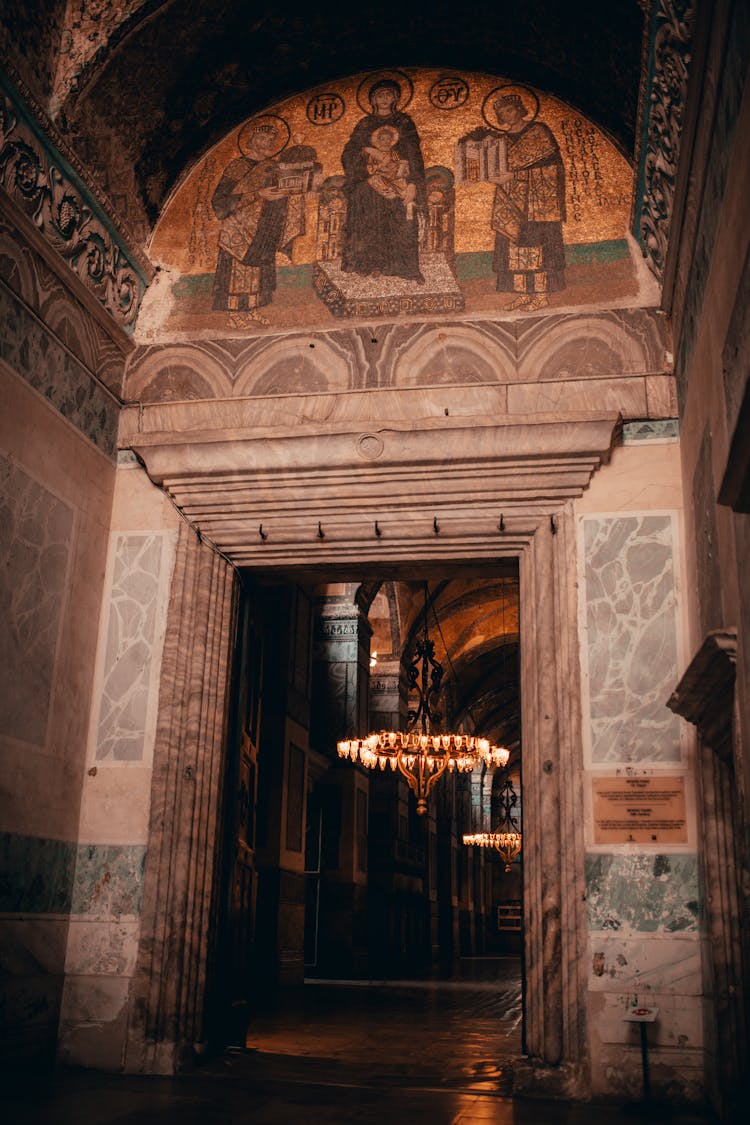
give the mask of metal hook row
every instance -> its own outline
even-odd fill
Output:
[[[259,523],[258,534],[263,543],[268,540],[268,533],[264,528],[263,523]],[[374,533],[377,538],[383,537],[383,530],[376,519],[374,522]],[[320,539],[325,539],[325,532],[322,526],[322,521],[318,521],[316,537]],[[497,525],[497,529],[500,533],[504,533],[506,529],[505,519],[502,513],[500,519]],[[441,530],[437,517],[433,517],[433,531],[435,535],[439,535]],[[550,516],[552,534],[554,534],[558,531],[553,516]]]

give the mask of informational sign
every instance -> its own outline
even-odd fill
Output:
[[[627,1009],[623,1017],[625,1021],[644,1023],[655,1022],[658,1016],[659,1009],[646,1006],[634,1006]]]
[[[679,844],[688,842],[684,776],[658,776],[596,777],[592,779],[593,795],[594,843],[599,844],[629,843],[652,844]]]

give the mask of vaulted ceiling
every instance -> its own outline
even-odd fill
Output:
[[[435,0],[427,6],[387,0],[371,7],[332,1],[325,4],[236,0],[67,0],[38,0],[34,5],[12,0],[0,28],[4,41],[13,44],[12,64],[113,200],[116,210],[144,241],[173,187],[201,154],[239,122],[284,97],[345,75],[390,66],[423,66],[487,72],[532,84],[569,102],[601,126],[631,159],[634,152],[644,19],[639,0],[469,0],[461,5]]]
[[[517,573],[506,565],[501,573],[479,579],[448,578],[432,580],[427,584],[400,581],[381,584],[368,616],[374,631],[370,649],[378,652],[378,662],[402,659],[407,666],[413,657],[417,640],[422,638],[426,611],[428,638],[433,642],[435,657],[443,669],[444,694],[439,705],[448,712],[451,726],[463,725],[468,732],[475,732],[509,748],[515,758],[520,750],[519,649],[519,590]]]

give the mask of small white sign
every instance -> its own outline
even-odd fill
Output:
[[[654,1008],[645,1006],[633,1006],[626,1011],[624,1017],[625,1021],[638,1022],[655,1022],[658,1014],[658,1008]]]

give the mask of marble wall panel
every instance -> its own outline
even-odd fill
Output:
[[[701,938],[693,931],[664,936],[656,935],[645,941],[640,933],[636,936],[622,932],[590,931],[589,936],[588,987],[590,991],[600,992],[605,991],[640,995],[645,992],[678,992],[684,995],[701,995]]]
[[[588,672],[588,704],[592,763],[659,761],[680,761],[680,720],[664,705],[678,679],[674,531],[670,514],[591,517],[583,520],[583,548],[585,559],[585,626]]]
[[[0,922],[0,943],[2,972],[4,984],[14,978],[23,978],[27,980],[44,975],[58,976],[62,974],[65,964],[68,923],[67,918],[11,917],[6,916]]]
[[[111,577],[99,712],[96,733],[95,758],[97,762],[141,762],[144,756],[149,702],[149,691],[156,635],[161,573],[164,553],[164,536],[159,533],[133,533],[114,535],[112,543]]]
[[[27,1069],[29,1059],[33,1058],[42,1068],[48,1069],[53,1062],[58,1030],[63,979],[61,975],[48,973],[39,973],[29,976],[3,976],[3,1008],[0,1023],[0,1036],[2,1036],[4,1069],[10,1070],[15,1064]]]
[[[693,854],[652,855],[621,853],[589,853],[586,858],[587,912],[588,929],[594,931],[615,931],[627,934],[678,934],[698,932],[701,924],[701,913],[697,857]]]
[[[76,869],[72,895],[71,914],[104,919],[136,918],[140,912],[146,849],[144,845],[79,845],[77,849]]]
[[[137,916],[140,909],[145,851],[145,845],[85,845],[8,833],[0,833],[0,914],[85,915],[104,918]]]
[[[622,424],[622,441],[624,445],[645,441],[676,441],[679,437],[679,422],[677,418],[641,420]]]
[[[647,417],[657,419],[670,419],[676,416],[678,412],[677,395],[675,379],[672,375],[648,375],[645,379],[647,403]]]
[[[67,914],[71,907],[73,882],[76,860],[76,845],[67,842],[45,839],[5,832],[0,835],[0,914]]]
[[[96,921],[73,918],[69,926],[65,969],[68,974],[101,976],[106,975],[131,976],[135,968],[140,922],[132,920],[116,920]]]
[[[72,509],[34,480],[10,460],[0,456],[0,655],[0,733],[39,746],[45,745],[60,627],[74,525]]]

